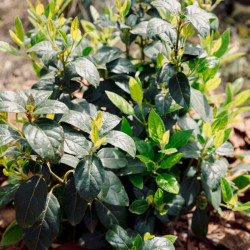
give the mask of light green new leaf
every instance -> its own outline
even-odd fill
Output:
[[[178,194],[179,192],[179,185],[176,179],[176,178],[171,175],[162,173],[156,179],[156,181],[159,187],[166,191],[171,193]]]
[[[210,124],[209,123],[205,123],[203,126],[203,130],[202,130],[205,135],[208,139],[212,137],[212,129]]]
[[[232,190],[229,183],[228,184],[227,178],[226,180],[223,176],[221,179],[221,186],[223,198],[224,202],[229,202],[232,198],[233,195]]]
[[[242,92],[235,97],[234,104],[236,106],[240,106],[244,104],[249,98],[250,96],[250,91],[248,90],[246,90]]]
[[[6,52],[15,56],[19,56],[21,55],[18,50],[17,50],[12,46],[10,45],[6,42],[0,41],[0,50]]]
[[[152,139],[156,141],[161,140],[164,134],[165,130],[163,122],[159,115],[152,109],[149,115],[148,123],[148,127],[149,133]]]
[[[154,204],[160,207],[164,202],[164,191],[163,193],[162,189],[158,188],[156,192],[155,191],[154,200]]]
[[[135,113],[135,112],[132,106],[122,97],[117,94],[114,93],[109,91],[105,91],[108,97],[113,104],[117,107],[124,113],[128,115],[134,115]]]
[[[213,140],[215,147],[218,148],[223,144],[224,140],[225,133],[224,130],[219,130],[221,131],[216,132],[214,137]]]
[[[165,160],[161,163],[161,168],[163,169],[167,169],[171,168],[178,163],[183,156],[185,154],[181,153],[177,153],[179,154],[176,154],[172,156],[171,156]]]
[[[206,82],[205,87],[206,90],[209,91],[216,89],[220,84],[221,82],[221,78],[213,78],[215,79],[211,79]]]
[[[19,17],[16,17],[15,22],[15,32],[18,38],[23,42],[24,40],[25,35],[22,23]]]
[[[135,79],[131,77],[129,82],[129,86],[132,99],[136,102],[141,103],[143,99],[143,93],[141,88],[139,84]]]
[[[1,241],[0,246],[5,246],[13,244],[17,242],[23,238],[23,229],[18,225],[16,221],[13,221],[7,228],[2,236],[2,240]]]
[[[227,52],[229,44],[230,44],[230,31],[228,28],[221,36],[221,44],[220,48],[216,51],[215,51],[213,55],[219,58],[221,57]]]

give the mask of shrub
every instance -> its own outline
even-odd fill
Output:
[[[1,244],[6,245],[22,239],[30,249],[48,249],[55,238],[65,230],[69,233],[70,224],[76,228],[76,236],[82,246],[93,248],[110,245],[117,249],[174,249],[175,236],[154,237],[156,221],[166,225],[172,219],[195,208],[192,221],[192,230],[199,237],[206,236],[210,212],[214,209],[223,214],[221,207],[236,210],[246,210],[250,208],[250,203],[241,204],[237,197],[250,182],[247,174],[233,179],[229,178],[228,160],[224,157],[234,154],[233,146],[227,141],[232,129],[230,125],[238,114],[249,109],[249,107],[237,108],[249,100],[249,90],[239,93],[242,85],[241,79],[226,86],[226,95],[214,95],[212,91],[220,85],[221,81],[217,74],[220,64],[233,58],[224,56],[229,49],[230,31],[226,30],[221,36],[218,32],[218,19],[201,4],[183,1],[182,6],[177,0],[133,1],[116,1],[117,11],[114,15],[108,6],[102,16],[91,6],[94,24],[81,20],[85,33],[82,37],[78,19],[65,19],[62,12],[71,1],[51,0],[46,8],[39,1],[35,7],[27,0],[30,7],[28,11],[34,28],[25,34],[19,17],[15,21],[15,32],[10,31],[10,35],[23,52],[24,57],[31,61],[39,80],[30,90],[23,90],[18,93],[0,92],[0,106],[1,118],[0,131],[1,161],[4,175],[8,176],[9,184],[0,188],[0,209],[14,200],[17,218],[5,231]],[[19,57],[21,52],[5,42],[0,42],[0,49]],[[199,45],[193,45],[189,41],[198,32]],[[114,46],[119,39],[124,44],[125,52]],[[16,113],[16,122],[10,122],[9,113]],[[235,168],[249,170],[249,166],[242,164]],[[239,157],[244,163],[244,154]],[[67,239],[72,240],[69,234]]]

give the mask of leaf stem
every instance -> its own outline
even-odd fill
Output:
[[[51,176],[55,178],[57,180],[62,184],[65,184],[64,180],[62,179],[58,176],[51,170],[50,164],[48,161],[47,165],[50,171]]]
[[[133,117],[137,119],[136,120],[142,124],[143,125],[145,125],[144,122],[142,122],[134,113]]]
[[[60,187],[64,185],[62,184],[57,184],[55,185],[51,188],[50,193],[53,193],[54,189]]]
[[[67,172],[66,173],[64,176],[64,182],[67,183],[67,178],[70,173],[74,173],[74,170],[70,170]]]

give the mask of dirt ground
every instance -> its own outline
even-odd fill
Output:
[[[190,213],[170,223],[165,233],[177,235],[178,239],[175,245],[177,250],[208,250],[219,249],[223,250],[227,249],[234,250],[246,250],[250,249],[250,217],[241,212],[224,211],[224,218],[220,217],[215,212],[212,216],[212,223],[210,223],[207,237],[204,239],[199,239],[195,238],[190,229],[192,214]],[[250,28],[250,5],[243,5],[234,0],[235,4],[233,10],[227,9],[227,7],[217,10],[221,17],[222,22],[221,29],[226,28],[229,24],[232,35],[232,41],[233,46],[232,53],[244,52],[246,55],[238,60],[222,65],[221,75],[224,83],[231,82],[239,77],[245,78],[244,89],[250,89],[250,72],[249,68],[250,58]],[[29,61],[0,52],[0,91],[5,90],[17,91],[19,89],[28,89],[38,80]],[[19,15],[27,31],[31,27],[28,20],[27,10],[28,6],[25,0],[0,0],[0,41],[5,41],[14,45],[9,35],[9,29],[13,29],[15,17]],[[242,118],[242,122],[234,125],[234,130],[229,139],[234,146],[237,153],[250,149],[250,114],[246,112]],[[13,206],[8,206],[0,212],[0,239],[4,229],[15,219],[15,212]],[[71,249],[84,249],[78,247],[74,244],[69,243],[63,245],[59,242],[55,242],[52,247],[54,249]],[[0,249],[26,249],[21,241],[16,245]],[[250,193],[249,190],[241,199],[249,202]],[[6,184],[6,179],[0,175],[0,186]],[[235,166],[238,162],[230,158],[231,167]],[[31,0],[32,4],[37,0]],[[220,91],[224,90],[222,85]],[[243,0],[243,4],[247,2]]]

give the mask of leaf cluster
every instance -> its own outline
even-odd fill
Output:
[[[30,7],[28,11],[34,28],[26,33],[19,18],[15,19],[15,31],[10,31],[11,36],[22,52],[6,43],[0,41],[0,49],[15,56],[23,56],[32,63],[39,80],[30,90],[23,90],[18,93],[6,91],[0,93],[0,152],[4,175],[8,176],[9,184],[0,188],[0,209],[14,200],[16,219],[5,231],[1,245],[7,245],[22,239],[30,249],[48,249],[58,235],[72,226],[77,228],[77,238],[81,246],[88,248],[97,248],[109,245],[116,249],[174,249],[175,236],[155,236],[155,225],[160,222],[165,225],[174,218],[193,209],[192,230],[199,237],[206,236],[210,212],[214,209],[223,215],[223,208],[249,212],[250,202],[243,204],[238,201],[238,195],[249,188],[249,166],[245,162],[246,155],[235,155],[234,150],[228,139],[237,115],[242,112],[249,110],[248,106],[240,107],[250,99],[249,90],[240,92],[244,79],[227,84],[225,95],[215,95],[213,91],[222,83],[218,73],[219,65],[232,58],[225,55],[230,49],[230,30],[218,34],[218,18],[207,9],[200,2],[169,0],[141,1],[117,0],[115,13],[109,6],[102,15],[91,5],[91,11],[94,22],[63,17],[63,11],[71,1],[51,0],[46,8],[39,2],[34,6],[27,0]],[[230,171],[226,157],[234,154],[242,163]],[[234,178],[230,178],[230,172],[242,168],[243,174]],[[197,35],[200,41],[199,45],[192,45],[189,38]],[[10,122],[9,113],[16,113],[16,122]],[[115,45],[119,41],[124,44],[124,50]],[[138,48],[134,52],[132,46]]]

